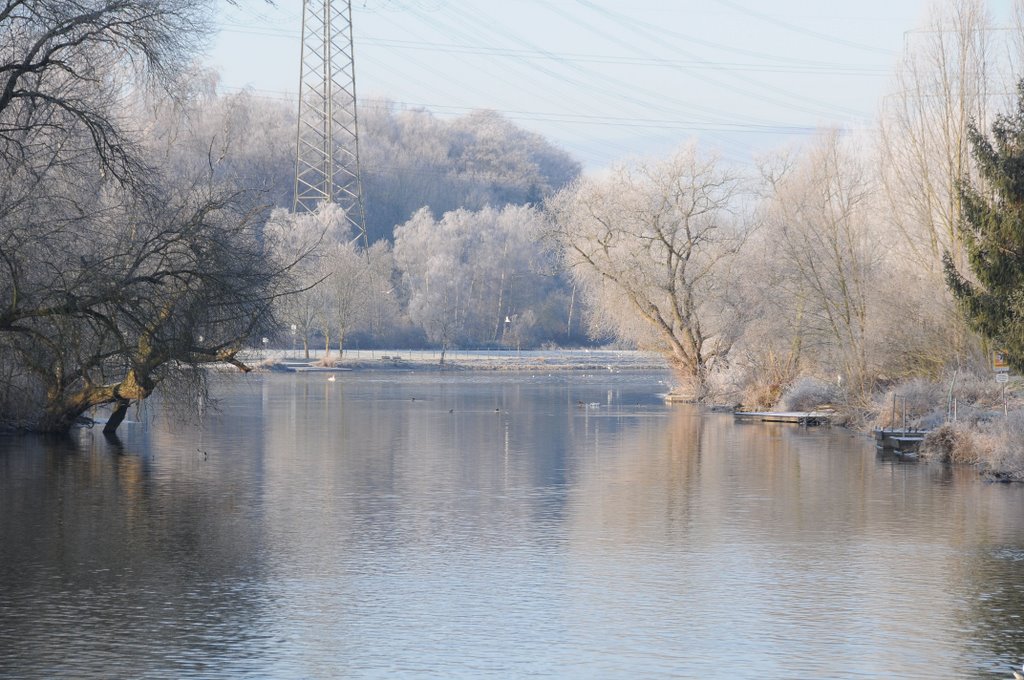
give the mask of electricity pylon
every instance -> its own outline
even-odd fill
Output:
[[[313,212],[322,202],[334,202],[342,208],[358,239],[366,244],[365,217],[359,159],[351,10],[351,0],[303,0],[302,39],[300,70],[299,107],[293,212]]]

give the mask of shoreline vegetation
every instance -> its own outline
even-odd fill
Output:
[[[1004,389],[993,377],[959,371],[936,381],[916,378],[889,385],[860,400],[851,400],[837,384],[806,376],[785,387],[775,403],[758,402],[759,395],[744,392],[739,386],[724,381],[717,385],[718,397],[704,404],[714,411],[754,407],[785,411],[825,410],[834,413],[834,424],[865,435],[878,428],[904,427],[928,431],[918,456],[922,461],[975,466],[986,480],[1024,482],[1024,396],[1020,392],[1021,380],[1013,378]],[[336,353],[324,358],[323,352],[314,352],[310,359],[302,358],[302,351],[274,350],[255,353],[247,357],[256,372],[322,372],[380,370],[435,371],[506,371],[533,372],[662,370],[671,376],[671,365],[658,353],[607,349],[544,351],[498,351],[492,350],[448,351],[442,364],[439,350],[349,350],[340,359]]]

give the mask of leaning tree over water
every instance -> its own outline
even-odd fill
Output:
[[[275,327],[272,300],[286,291],[289,265],[265,256],[259,209],[246,194],[217,176],[214,155],[191,164],[173,156],[178,144],[161,146],[143,133],[150,126],[145,101],[158,97],[186,104],[189,90],[181,78],[210,26],[212,0],[9,0],[0,4],[0,426],[43,431],[67,431],[79,416],[95,406],[110,404],[115,408],[108,426],[113,431],[131,404],[149,396],[160,383],[208,362],[227,362],[242,366],[235,355],[253,338]]]

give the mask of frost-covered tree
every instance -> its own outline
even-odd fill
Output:
[[[445,354],[461,337],[466,318],[464,294],[468,292],[468,269],[465,265],[467,253],[455,219],[447,219],[436,223],[428,209],[424,208],[416,212],[408,222],[396,229],[395,259],[409,290],[408,313],[413,322],[423,327],[428,339],[442,347],[440,362],[444,362]]]
[[[0,5],[0,266],[0,425],[64,432],[86,411],[102,404],[114,406],[106,429],[115,431],[131,403],[144,399],[173,376],[202,374],[182,368],[227,361],[244,368],[236,355],[254,338],[274,327],[272,302],[284,292],[290,265],[266,257],[259,235],[261,213],[250,197],[212,170],[216,157],[197,164],[177,154],[172,144],[156,154],[157,143],[139,134],[154,130],[152,113],[138,104],[156,89],[175,99],[181,94],[179,75],[192,58],[211,22],[207,0],[33,0],[12,0]]]
[[[482,111],[449,121],[441,120],[424,110],[399,110],[386,102],[368,102],[360,112],[361,142],[369,239],[390,238],[395,225],[406,223],[419,208],[429,206],[435,216],[460,209],[475,211],[491,206],[536,204],[572,181],[580,172],[579,163],[536,133],[526,131],[493,112]]]
[[[781,294],[777,316],[788,319],[793,335],[789,346],[798,364],[803,345],[813,346],[816,362],[827,371],[841,373],[845,382],[862,387],[868,382],[868,328],[883,252],[877,231],[872,229],[874,214],[871,208],[878,195],[873,175],[851,145],[845,144],[838,130],[825,131],[794,160],[786,172],[773,179],[770,203],[764,215],[765,229],[761,236],[762,250],[772,262],[771,289]]]
[[[737,177],[690,144],[664,160],[617,166],[605,176],[583,179],[546,203],[554,236],[561,245],[565,263],[587,295],[600,330],[613,332],[619,337],[665,353],[688,395],[697,400],[706,397],[709,369],[727,359],[748,315],[731,282],[737,254],[746,237],[748,225],[739,216],[743,187]]]
[[[446,350],[455,345],[527,344],[533,339],[540,308],[558,283],[554,277],[546,276],[541,267],[547,258],[540,242],[542,218],[538,210],[523,206],[507,206],[500,210],[488,208],[478,211],[459,210],[446,213],[441,220],[435,220],[427,209],[420,210],[407,223],[396,229],[395,259],[409,293],[408,308],[411,321],[422,326],[430,340]]]
[[[294,293],[277,301],[277,313],[284,328],[292,330],[302,343],[305,357],[309,358],[310,342],[315,333],[321,333],[329,345],[335,324],[335,316],[330,309],[329,288],[325,283],[332,275],[331,249],[350,241],[350,227],[341,208],[334,203],[325,203],[313,214],[298,214],[282,209],[273,210],[264,228],[264,237],[269,251],[281,261],[295,262],[292,273],[296,289]]]
[[[897,66],[893,93],[882,100],[878,142],[882,190],[888,202],[887,221],[900,241],[893,244],[917,267],[941,277],[941,254],[947,250],[962,262],[957,226],[961,215],[956,183],[970,172],[969,122],[987,120],[987,108],[994,92],[1006,91],[1008,83],[999,83],[998,52],[994,43],[993,21],[983,0],[951,0],[931,5],[922,30],[907,32],[907,45]]]

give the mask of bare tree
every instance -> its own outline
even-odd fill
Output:
[[[874,300],[873,295],[883,253],[877,234],[871,228],[874,216],[872,209],[877,197],[877,186],[865,163],[845,144],[837,130],[822,132],[815,142],[780,177],[774,178],[770,207],[765,216],[766,229],[762,235],[764,251],[775,265],[774,289],[783,295],[793,313],[791,324],[797,328],[795,352],[806,343],[815,347],[819,364],[839,371],[847,383],[863,388],[868,384],[868,323]]]
[[[331,269],[327,254],[331,247],[348,240],[349,226],[340,207],[332,203],[325,203],[314,214],[295,214],[283,209],[274,210],[263,231],[268,247],[281,262],[296,262],[292,273],[296,286],[295,293],[278,300],[277,313],[284,325],[293,327],[302,340],[305,358],[309,358],[310,338],[319,330],[329,345],[334,320],[329,309],[329,295],[323,283],[331,277]]]
[[[932,372],[938,364],[976,352],[979,338],[967,328],[944,284],[941,253],[949,252],[958,268],[966,268],[965,252],[959,231],[962,218],[957,186],[977,175],[970,154],[968,130],[971,121],[984,128],[1001,99],[1010,102],[1021,57],[1020,32],[995,30],[985,0],[946,0],[932,4],[924,26],[908,33],[903,54],[897,68],[893,92],[883,99],[880,115],[879,151],[881,183],[888,209],[880,217],[895,238],[890,239],[890,254],[902,260],[900,275],[912,274],[908,294],[918,295],[922,304],[910,317],[918,317],[916,327],[930,329],[919,337],[906,337],[909,323],[893,326],[888,336],[900,335],[899,350],[909,364]],[[897,307],[912,295],[894,296]],[[1014,8],[1014,18],[1020,18],[1019,2]]]
[[[554,234],[562,246],[565,262],[587,295],[599,319],[621,337],[664,351],[691,397],[702,400],[706,395],[708,372],[716,362],[725,362],[741,330],[746,315],[730,287],[730,268],[746,237],[748,225],[738,217],[743,188],[741,180],[690,144],[663,161],[615,167],[606,177],[584,179],[546,203]]]
[[[410,220],[396,229],[395,260],[410,292],[408,311],[410,318],[424,329],[429,340],[441,346],[440,364],[444,362],[445,354],[461,336],[465,323],[465,298],[469,290],[470,273],[465,264],[467,254],[465,241],[458,237],[458,221],[451,212],[439,223],[434,220],[428,209],[424,208],[416,212]]]
[[[935,4],[922,30],[908,32],[903,57],[897,69],[893,93],[882,100],[879,143],[883,181],[881,186],[890,203],[889,217],[896,232],[902,236],[905,256],[941,279],[941,254],[946,249],[960,262],[962,251],[957,232],[960,215],[956,186],[970,171],[970,149],[966,132],[971,121],[986,122],[990,95],[1008,87],[998,82],[990,30],[993,24],[982,0],[952,0],[946,4]]]
[[[529,206],[506,205],[502,210],[486,207],[478,211],[460,210],[448,212],[438,221],[425,209],[417,212],[412,219],[396,229],[395,252],[396,263],[409,290],[409,313],[414,322],[424,328],[430,340],[446,348],[456,343],[491,345],[513,341],[512,336],[506,337],[513,320],[517,318],[515,344],[526,342],[531,336],[540,309],[561,282],[543,271],[548,259],[540,238],[544,218],[539,211]]]
[[[0,139],[3,157],[64,162],[85,150],[78,144],[69,147],[68,132],[89,145],[98,165],[126,182],[139,170],[133,151],[133,140],[124,132],[121,110],[131,87],[173,83],[205,36],[210,25],[208,0],[156,0],[148,3],[131,0],[9,0],[0,7],[0,42],[4,47],[0,62]]]
[[[250,339],[273,328],[272,302],[285,291],[288,267],[268,258],[259,240],[260,215],[249,208],[243,194],[198,187],[113,204],[80,206],[85,216],[45,230],[45,242],[22,240],[15,249],[5,252],[11,295],[0,317],[0,340],[6,347],[5,360],[24,368],[17,386],[44,399],[10,423],[46,431],[64,431],[86,410],[104,404],[116,405],[108,427],[115,430],[131,402],[147,398],[168,373],[182,366],[224,361],[248,370],[236,357]],[[74,247],[84,233],[92,240],[88,249]]]
[[[336,243],[328,248],[325,257],[325,267],[330,276],[325,282],[326,303],[324,307],[325,320],[324,325],[336,340],[340,358],[344,351],[346,337],[354,332],[371,327],[376,312],[384,313],[391,299],[391,287],[383,288],[381,284],[391,280],[390,252],[385,241],[379,241],[366,250],[358,249],[353,240],[342,243]],[[328,355],[331,347],[328,341],[327,350]]]
[[[246,370],[236,355],[252,338],[273,327],[273,301],[286,291],[291,265],[266,257],[259,232],[263,215],[248,194],[215,178],[216,157],[208,156],[200,168],[173,158],[155,156],[134,131],[148,126],[137,116],[144,89],[157,84],[172,96],[177,91],[174,77],[191,58],[208,25],[209,2],[197,0],[33,0],[9,0],[0,7],[0,299],[0,424],[61,432],[92,407],[109,403],[115,407],[106,429],[114,432],[132,402],[147,398],[170,374],[209,362],[229,362]]]

